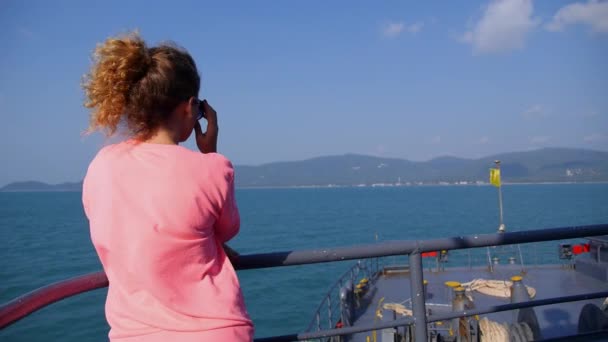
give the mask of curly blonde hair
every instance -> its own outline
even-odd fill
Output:
[[[125,123],[131,135],[141,140],[145,140],[154,134],[159,127],[168,120],[172,112],[179,103],[197,95],[200,87],[200,78],[194,60],[185,50],[172,44],[162,44],[156,47],[148,48],[137,32],[120,37],[109,38],[103,43],[98,45],[94,53],[94,63],[83,84],[86,95],[85,107],[92,109],[91,113],[89,131],[102,130],[109,136],[115,134],[120,124]]]

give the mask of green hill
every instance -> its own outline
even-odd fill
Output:
[[[502,178],[504,182],[579,182],[608,181],[608,152],[603,152],[579,149],[548,148],[533,151],[505,153],[477,159],[467,159],[451,157],[441,157],[422,162],[413,162],[408,160],[376,157],[352,154],[314,158],[308,160],[289,162],[271,163],[258,166],[237,166],[237,187],[273,186],[354,185],[363,184],[407,182],[414,183],[420,182],[425,183],[451,182],[464,181],[468,182],[487,181],[489,168],[494,166],[494,160],[501,160]]]
[[[415,162],[403,159],[385,158],[354,154],[320,157],[299,161],[270,163],[257,166],[236,166],[236,187],[326,186],[331,185],[345,186],[368,185],[383,183],[406,183],[475,182],[479,181],[487,182],[489,173],[488,169],[494,166],[494,160],[501,160],[502,182],[608,182],[608,152],[579,149],[559,148],[546,148],[532,151],[504,153],[477,159],[465,159],[446,156],[422,162]],[[7,184],[0,191],[81,191],[82,183],[66,183],[54,185],[31,181]]]

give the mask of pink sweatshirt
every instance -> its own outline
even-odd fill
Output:
[[[234,172],[230,161],[218,153],[202,154],[177,145],[165,145],[127,141],[104,147],[90,164],[83,186],[83,205],[90,224],[91,238],[109,280],[109,285],[105,311],[110,328],[109,337],[111,341],[250,341],[253,337],[253,326],[246,310],[235,270],[223,251],[222,244],[238,234],[240,219],[234,195]]]

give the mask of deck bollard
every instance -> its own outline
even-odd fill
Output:
[[[466,302],[465,291],[463,287],[459,286],[452,289],[454,294],[452,302],[452,312],[464,311]],[[461,333],[460,329],[463,318],[454,318],[451,322],[452,326],[452,330],[453,334],[457,337],[456,341],[461,341]]]
[[[510,288],[510,297],[511,303],[518,303],[525,302],[530,300],[530,297],[527,288],[523,282],[523,276],[515,276],[511,277],[512,284]],[[516,323],[518,315],[520,310],[513,310],[513,322]]]

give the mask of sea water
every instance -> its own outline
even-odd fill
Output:
[[[496,188],[489,186],[420,186],[416,187],[374,188],[240,189],[236,191],[242,219],[241,233],[229,244],[242,254],[324,248],[381,242],[389,240],[424,239],[495,232],[498,225],[498,200]],[[82,209],[80,193],[59,192],[55,193],[0,193],[0,303],[44,285],[78,275],[102,270],[90,240],[87,221]],[[248,310],[256,327],[256,337],[295,333],[305,329],[326,292],[340,274],[353,264],[353,260],[337,263],[238,271]],[[532,184],[503,186],[504,218],[507,230],[512,231],[602,223],[608,223],[608,184]],[[0,331],[0,341],[107,341],[108,326],[104,317],[105,289],[99,289],[53,304]],[[548,248],[549,253],[557,250],[555,241]]]

